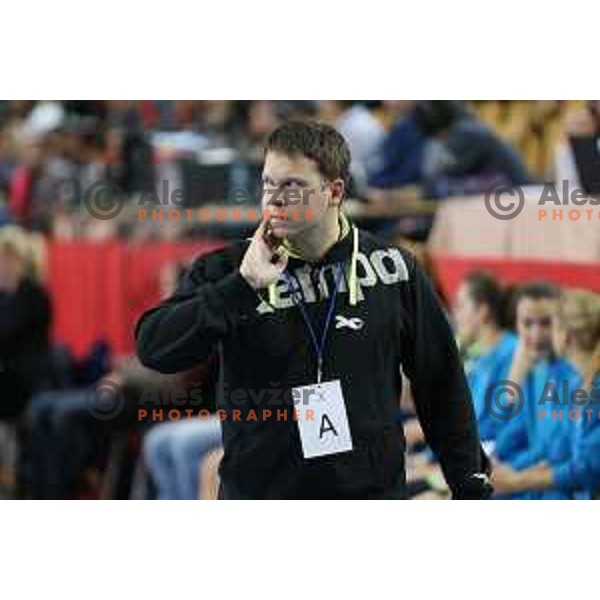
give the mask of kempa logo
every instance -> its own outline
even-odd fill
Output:
[[[339,293],[348,293],[347,268],[347,263],[338,262],[327,265],[321,268],[318,274],[318,281],[313,282],[309,265],[293,270],[290,274],[294,276],[295,282],[295,289],[291,289],[283,276],[275,283],[273,304],[263,301],[257,308],[258,314],[272,313],[276,309],[287,309],[295,306],[292,295],[295,291],[301,293],[305,303],[310,304],[327,298],[339,280]],[[408,268],[398,248],[375,249],[368,254],[357,252],[357,299],[359,303],[364,300],[364,288],[373,287],[377,284],[390,285],[409,280]]]

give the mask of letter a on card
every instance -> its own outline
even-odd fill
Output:
[[[300,419],[297,421],[301,440],[304,458],[310,458],[350,451],[353,447],[348,418],[340,381],[336,380],[328,382],[296,388],[291,392],[306,400],[304,408],[311,409],[314,413],[309,420],[306,416],[307,410],[300,411]]]

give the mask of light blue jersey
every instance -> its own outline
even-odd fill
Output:
[[[556,488],[569,497],[574,498],[590,499],[596,496],[600,490],[600,373],[595,378],[591,391],[586,390],[590,397],[590,402],[582,406],[569,405],[564,407],[569,410],[578,410],[581,415],[579,419],[573,420],[569,418],[564,422],[566,430],[569,434],[568,452],[558,451],[549,458]],[[577,387],[582,388],[582,380],[580,376]]]
[[[506,423],[493,415],[486,406],[486,396],[488,392],[496,382],[507,378],[516,346],[517,337],[512,333],[505,332],[495,346],[489,350],[469,360],[465,365],[465,370],[473,401],[481,439],[485,441],[495,441],[498,430]]]

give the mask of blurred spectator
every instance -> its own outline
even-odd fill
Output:
[[[560,184],[565,181],[569,182],[570,190],[581,188],[581,182],[573,151],[569,142],[570,138],[593,136],[600,134],[600,101],[591,101],[585,106],[567,114],[564,120],[564,134],[563,139],[559,141],[556,147],[554,159],[555,181]]]
[[[493,473],[497,493],[543,492],[545,497],[584,498],[588,499],[596,497],[600,488],[600,421],[598,414],[586,415],[586,409],[593,408],[592,413],[597,413],[594,406],[600,389],[600,296],[585,290],[575,290],[564,293],[559,303],[555,321],[554,341],[557,351],[565,354],[575,365],[579,374],[578,387],[569,387],[567,391],[571,392],[579,387],[587,392],[588,403],[574,407],[572,394],[569,398],[564,397],[563,390],[559,389],[561,407],[565,410],[579,409],[580,414],[578,419],[557,420],[557,428],[563,432],[568,442],[567,446],[563,445],[560,435],[551,440],[545,454],[537,457],[537,462],[519,472],[505,465],[496,465]]]
[[[481,437],[483,441],[494,440],[500,423],[487,408],[487,397],[490,389],[496,382],[507,378],[516,344],[516,336],[505,329],[506,319],[506,303],[505,294],[499,283],[492,275],[482,272],[474,272],[465,278],[458,290],[454,307],[454,317],[459,345],[465,357],[465,369],[473,400]]]
[[[250,103],[248,109],[246,127],[246,137],[245,141],[246,149],[246,154],[252,161],[257,162],[262,160],[264,149],[264,144],[270,132],[277,127],[280,121],[275,101],[266,101],[255,101]]]
[[[23,124],[23,134],[28,137],[34,139],[39,140],[46,136],[50,132],[60,128],[65,118],[65,112],[62,104],[55,101],[39,101],[32,109],[26,118]]]
[[[558,385],[572,377],[573,369],[569,362],[555,353],[552,344],[552,321],[555,315],[560,294],[559,289],[550,284],[540,283],[530,283],[517,290],[516,305],[516,322],[519,339],[507,380],[521,387],[523,408],[509,419],[497,419],[499,426],[496,436],[495,455],[502,463],[509,463],[514,469],[522,470],[532,465],[543,455],[548,444],[555,434],[553,430],[543,426],[538,419],[538,403],[550,381]],[[522,400],[513,393],[513,401]],[[499,400],[493,404],[498,406]]]
[[[8,134],[5,130],[0,129],[0,201],[4,202],[7,198],[13,172],[16,166],[16,158]]]
[[[143,367],[135,357],[122,359],[109,373],[102,376],[101,381],[104,388],[112,391],[112,403],[119,403],[119,394],[123,395],[124,404],[121,411],[116,412],[114,418],[105,421],[94,417],[93,410],[102,415],[108,398],[99,397],[89,385],[62,390],[50,391],[34,395],[27,411],[25,423],[29,447],[28,463],[23,467],[26,471],[23,475],[25,491],[36,499],[67,499],[76,497],[81,490],[82,479],[85,468],[96,464],[99,454],[114,434],[140,427],[136,409],[143,404],[143,397],[151,398],[182,386],[185,376],[167,376],[159,374]]]
[[[89,387],[97,381],[83,382],[66,389],[48,391],[34,395],[26,414],[25,428],[29,449],[26,464],[22,465],[22,486],[27,494],[36,499],[64,499],[76,497],[82,490],[84,472],[91,467],[96,467],[101,453],[112,440],[130,432],[150,429],[149,438],[144,438],[145,452],[153,480],[163,498],[195,498],[198,486],[198,470],[202,454],[219,444],[220,429],[215,421],[204,422],[196,418],[188,421],[162,423],[154,434],[155,421],[141,421],[137,409],[162,409],[166,414],[170,408],[187,409],[171,394],[174,390],[186,392],[190,387],[202,382],[202,404],[199,408],[214,409],[214,369],[197,369],[173,375],[162,375],[141,365],[136,357],[125,357],[115,362],[111,371],[101,376],[99,389],[112,390],[112,403],[124,402],[111,419],[96,419],[93,412],[103,414],[106,399]],[[168,263],[161,273],[161,291],[164,296],[170,295],[187,268],[184,263]]]
[[[144,438],[143,451],[146,465],[157,490],[157,499],[184,500],[196,500],[201,496],[200,466],[204,457],[210,452],[221,445],[221,430],[220,423],[215,417],[205,420],[196,418],[174,422],[161,423],[151,429]]]
[[[320,114],[321,118],[338,129],[348,143],[352,157],[351,172],[355,180],[357,189],[363,189],[366,184],[368,175],[376,166],[378,162],[378,155],[386,133],[383,125],[374,114],[372,110],[359,101],[337,101],[329,100],[320,102]]]
[[[50,385],[51,375],[49,348],[49,332],[51,315],[49,299],[40,282],[34,240],[22,230],[14,226],[6,226],[0,230],[0,483],[12,484],[14,480],[13,472],[17,457],[17,430],[15,425],[32,394]]]
[[[51,314],[49,299],[39,280],[33,239],[22,230],[14,226],[7,226],[0,230],[0,418],[9,419],[17,417],[23,409],[32,392],[43,388],[49,384],[50,371],[49,362],[49,333]]]
[[[412,113],[415,103],[414,101],[383,101],[392,114],[394,121],[392,129],[384,138],[375,167],[369,177],[369,184],[372,188],[393,189],[420,182],[423,151],[425,142],[425,137],[417,125]]]
[[[469,193],[483,193],[492,182],[497,179],[520,185],[531,183],[532,179],[518,153],[472,113],[463,102],[453,101],[419,101],[415,108],[414,117],[422,133],[430,140],[426,149],[423,165],[423,176],[427,195],[436,198]]]

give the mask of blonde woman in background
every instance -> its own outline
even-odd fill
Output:
[[[51,315],[49,299],[39,280],[39,265],[33,238],[21,229],[13,225],[0,229],[0,419],[9,419],[18,417],[32,391],[41,384],[47,374],[49,345],[49,334]]]
[[[50,370],[49,349],[49,335],[51,316],[50,303],[47,295],[40,282],[39,256],[35,239],[16,225],[0,228],[0,460],[0,483],[10,479],[11,464],[14,460],[15,448],[13,423],[20,417],[30,396],[48,383]]]

